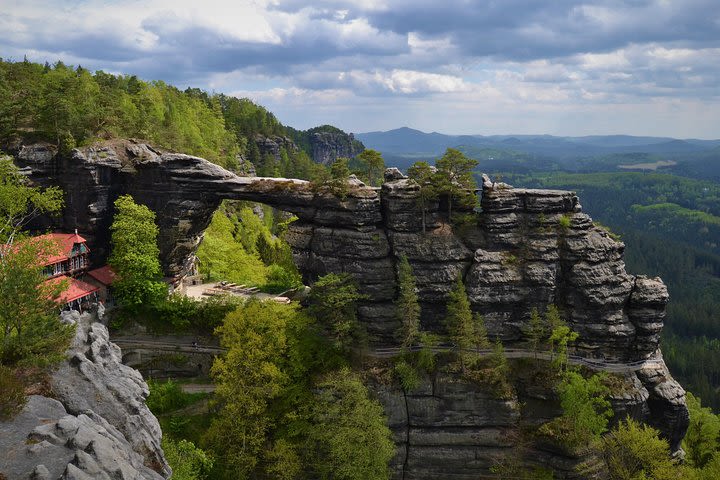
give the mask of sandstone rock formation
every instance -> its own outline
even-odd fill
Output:
[[[572,192],[513,188],[483,177],[480,211],[454,209],[459,216],[450,222],[446,214],[446,198],[429,204],[423,213],[418,203],[418,186],[394,170],[380,189],[354,184],[345,198],[313,191],[308,183],[299,180],[240,177],[197,157],[160,152],[145,145],[128,142],[77,150],[68,158],[58,158],[45,145],[24,147],[17,155],[19,164],[32,170],[29,177],[41,183],[61,185],[67,193],[67,206],[62,222],[65,229],[81,228],[83,234],[94,240],[94,253],[105,253],[113,199],[119,194],[128,193],[157,212],[162,262],[168,276],[181,275],[215,209],[224,198],[258,201],[298,215],[287,235],[298,266],[308,282],[329,272],[351,272],[368,298],[358,309],[374,346],[394,345],[398,325],[392,303],[396,293],[396,265],[401,255],[407,256],[416,277],[422,309],[423,329],[441,332],[447,295],[459,274],[464,279],[473,310],[483,313],[491,338],[500,337],[505,344],[523,344],[532,308],[542,311],[550,304],[558,305],[579,337],[576,348],[579,354],[615,362],[631,362],[651,358],[662,359],[658,343],[669,295],[661,280],[628,275],[623,260],[624,245],[583,213],[578,199]],[[407,413],[390,416],[397,419],[397,431],[417,432],[406,437],[407,454],[400,463],[404,472],[422,471],[423,461],[433,456],[418,446],[429,445],[450,455],[479,455],[477,441],[463,434],[446,433],[499,427],[485,423],[487,402],[469,386],[462,387],[478,401],[468,402],[442,379],[428,380],[428,398],[419,400],[417,414],[412,413],[413,398],[403,398],[396,392],[386,395],[389,412],[398,401]],[[662,365],[629,374],[632,395],[615,403],[616,412],[628,412],[660,428],[676,450],[688,424],[683,390]],[[493,418],[503,419],[516,430],[523,415],[504,403]],[[460,414],[443,418],[444,409]],[[423,214],[427,231],[421,231]],[[414,478],[433,478],[419,473]]]
[[[149,391],[140,374],[135,370],[121,363],[120,349],[109,341],[107,328],[100,323],[94,323],[92,314],[75,314],[74,319],[77,323],[77,334],[69,353],[69,360],[54,373],[51,380],[54,398],[32,395],[20,414],[6,422],[0,423],[0,471],[7,479],[137,479],[160,480],[168,477],[170,471],[160,446],[161,434],[159,423],[144,403]]]
[[[339,158],[352,158],[356,156],[364,150],[364,146],[354,138],[353,133],[347,134],[341,131],[313,131],[308,138],[311,150],[311,158],[317,163],[329,165]]]

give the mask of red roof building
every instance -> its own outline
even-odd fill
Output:
[[[77,310],[82,311],[83,307],[93,302],[97,301],[100,288],[74,278],[69,277],[65,275],[62,275],[46,280],[46,283],[53,284],[58,284],[63,281],[67,281],[67,287],[60,295],[56,301],[65,307]]]
[[[110,286],[114,282],[116,278],[116,274],[108,264],[104,266],[87,272],[87,275],[103,285]]]
[[[89,266],[89,248],[87,247],[86,240],[76,232],[74,233],[52,233],[43,235],[36,237],[37,241],[50,241],[52,251],[40,259],[43,266],[45,275],[51,278],[63,275],[76,276],[86,271]]]

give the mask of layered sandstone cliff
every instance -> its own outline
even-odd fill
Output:
[[[328,272],[351,272],[368,298],[360,307],[360,317],[370,335],[372,347],[396,345],[394,334],[398,327],[392,303],[396,293],[396,268],[400,256],[407,256],[417,277],[424,329],[443,333],[442,319],[448,292],[459,275],[463,277],[473,310],[484,314],[491,338],[500,337],[506,345],[522,345],[532,309],[544,310],[548,304],[557,304],[578,336],[577,354],[612,362],[626,363],[650,359],[657,360],[625,375],[628,388],[616,394],[614,406],[618,415],[631,414],[657,427],[677,450],[688,424],[684,393],[663,364],[658,342],[669,295],[661,280],[627,274],[623,260],[624,245],[586,216],[573,192],[521,189],[483,179],[480,210],[458,211],[462,222],[447,219],[445,198],[431,204],[424,211],[426,231],[421,230],[423,214],[418,201],[418,186],[397,172],[391,172],[381,190],[355,183],[344,198],[313,190],[307,182],[288,179],[242,178],[197,157],[161,152],[143,144],[120,142],[73,151],[68,158],[59,158],[46,146],[26,146],[16,155],[21,166],[29,167],[29,176],[40,183],[60,185],[66,192],[66,209],[60,224],[66,229],[78,228],[93,241],[93,253],[105,255],[113,199],[127,192],[157,212],[162,263],[168,276],[181,276],[216,208],[224,198],[261,202],[297,215],[287,235],[299,268],[308,282]],[[486,470],[491,458],[512,451],[514,438],[524,425],[536,424],[557,414],[557,403],[549,392],[517,384],[515,397],[496,400],[469,384],[440,376],[426,379],[422,390],[406,394],[392,386],[378,387],[401,449],[396,464],[398,475],[407,478],[432,478],[443,463],[461,471],[468,463],[468,475]],[[563,454],[545,453],[546,462],[559,471],[572,469]]]

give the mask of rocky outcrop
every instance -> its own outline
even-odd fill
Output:
[[[77,322],[77,333],[69,354],[69,360],[52,376],[51,381],[54,398],[33,395],[29,399],[22,412],[10,420],[0,424],[0,452],[0,471],[7,479],[112,479],[116,478],[160,480],[169,477],[170,471],[160,446],[161,431],[157,420],[144,403],[149,391],[140,374],[135,370],[121,363],[120,349],[109,341],[107,328],[88,314],[81,316],[76,313],[72,319]]]
[[[348,134],[336,129],[331,130],[312,130],[307,132],[311,151],[311,158],[317,163],[329,165],[339,158],[352,158],[356,156],[364,150],[362,143],[356,140],[352,133]]]
[[[261,156],[270,155],[277,161],[281,161],[281,151],[283,148],[286,152],[290,152],[298,150],[298,148],[290,138],[276,135],[267,136],[256,134],[253,139],[258,148],[258,150]]]
[[[455,218],[447,219],[447,197],[420,207],[418,186],[393,170],[380,190],[354,182],[345,197],[314,191],[308,183],[300,180],[240,177],[197,157],[160,152],[145,145],[128,142],[76,150],[67,158],[58,158],[44,147],[26,147],[17,155],[19,164],[32,170],[30,177],[41,183],[62,185],[68,197],[63,222],[64,229],[78,228],[94,240],[94,252],[105,250],[112,202],[118,194],[129,193],[156,212],[162,261],[168,275],[181,275],[215,209],[224,198],[261,202],[297,215],[287,235],[298,266],[308,282],[329,272],[350,272],[367,298],[359,307],[359,317],[366,327],[373,346],[394,345],[398,326],[393,305],[397,287],[395,273],[399,257],[406,255],[416,276],[424,329],[443,333],[446,296],[459,276],[463,277],[473,310],[484,315],[490,337],[499,337],[508,345],[524,345],[532,308],[542,311],[550,304],[557,305],[579,337],[575,347],[578,354],[614,362],[631,362],[655,357],[660,365],[659,336],[669,295],[661,280],[628,275],[623,260],[624,245],[601,227],[595,226],[572,192],[515,188],[483,178],[480,209],[476,211],[453,207]],[[632,401],[616,401],[616,409],[653,422],[676,449],[688,426],[683,391],[663,366],[632,373]],[[461,443],[443,440],[435,447],[459,451]],[[444,403],[426,403],[427,415],[437,415]],[[427,458],[422,449],[406,458]],[[482,417],[484,406],[467,415]]]

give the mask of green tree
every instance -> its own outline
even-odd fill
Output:
[[[30,185],[25,176],[20,174],[11,157],[0,154],[0,242],[8,246],[12,245],[16,237],[31,220],[44,213],[58,213],[63,206],[63,193],[57,186],[43,189]]]
[[[541,317],[536,308],[532,308],[530,322],[527,331],[527,336],[536,358],[539,345],[545,336],[545,326]]]
[[[566,371],[569,363],[568,354],[568,345],[578,339],[579,334],[571,329],[561,318],[558,309],[553,305],[549,305],[546,314],[546,322],[551,329],[549,340],[553,366],[560,371]]]
[[[460,275],[459,275],[455,284],[449,294],[445,323],[447,330],[454,345],[463,367],[464,368],[469,359],[468,350],[472,349],[475,343],[474,340],[475,333],[473,317],[465,286]]]
[[[436,163],[437,171],[434,177],[436,187],[439,193],[447,194],[448,208],[448,220],[450,220],[452,215],[452,205],[455,198],[463,205],[473,205],[478,200],[473,190],[477,187],[472,174],[472,169],[477,166],[478,162],[465,156],[463,153],[456,149],[448,148],[443,156]]]
[[[58,315],[58,306],[54,301],[67,286],[64,282],[47,282],[38,259],[57,253],[57,246],[30,238],[16,235],[14,244],[0,250],[0,365],[16,366],[48,366],[63,359],[74,328],[60,323]]]
[[[659,431],[629,418],[620,422],[617,427],[603,437],[601,444],[601,455],[611,480],[675,480],[686,477],[681,475],[676,465],[671,461],[668,443],[659,437]]]
[[[502,342],[499,337],[496,337],[490,359],[492,365],[497,377],[504,380],[510,372],[509,366]]]
[[[420,308],[415,280],[411,266],[406,256],[402,255],[398,264],[398,297],[395,303],[396,315],[400,323],[399,337],[404,348],[408,348],[417,342],[420,331]]]
[[[408,170],[408,177],[415,181],[418,186],[418,205],[421,210],[422,228],[424,234],[426,231],[426,218],[428,206],[430,202],[437,199],[438,193],[434,181],[435,171],[426,161],[417,161]]]
[[[355,160],[360,163],[362,175],[370,185],[377,186],[381,185],[383,178],[383,174],[385,167],[384,161],[380,152],[372,149],[366,149],[356,156]]]
[[[564,418],[572,426],[567,440],[571,445],[578,446],[599,438],[602,433],[606,431],[609,418],[613,415],[610,403],[606,398],[610,392],[609,388],[603,384],[605,374],[594,374],[587,379],[577,372],[569,371],[564,374],[562,381],[557,387]]]
[[[318,279],[312,286],[308,299],[308,313],[316,318],[324,330],[324,336],[329,339],[333,347],[340,352],[346,353],[359,341],[362,336],[357,318],[357,302],[367,297],[357,292],[357,285],[350,274],[328,274]]]
[[[185,440],[176,441],[165,435],[162,440],[162,445],[163,451],[168,462],[172,469],[172,476],[173,480],[203,480],[208,478],[214,463],[214,459],[205,452],[195,446],[192,442]]]
[[[62,205],[62,193],[57,189],[41,189],[30,186],[8,157],[0,157],[0,287],[0,384],[0,415],[4,416],[15,413],[24,403],[24,385],[18,369],[29,367],[46,367],[63,359],[75,328],[60,323],[57,312],[57,305],[54,301],[65,286],[63,282],[48,284],[42,272],[43,264],[37,260],[57,252],[57,245],[27,237],[22,231],[22,227],[33,218],[41,213],[53,213],[59,211]]]
[[[334,194],[344,199],[347,195],[349,191],[348,178],[350,175],[350,171],[347,158],[339,158],[334,161],[330,167],[331,186]]]
[[[479,356],[481,350],[488,348],[490,345],[488,334],[484,319],[482,315],[477,312],[473,317],[473,335],[474,343],[476,350]]]
[[[221,407],[207,434],[207,440],[222,463],[231,478],[252,478],[273,425],[273,417],[270,410],[273,401],[278,398],[289,381],[288,375],[282,368],[288,345],[287,329],[296,314],[296,308],[271,302],[262,302],[253,299],[227,316],[223,325],[217,329],[223,347],[229,349],[224,356],[215,359],[211,372],[217,386],[215,394],[218,403]]]
[[[254,227],[259,229],[262,225],[249,208],[251,218],[256,222],[242,223],[238,226],[220,210],[215,213],[200,245],[197,255],[200,261],[200,272],[210,281],[228,281],[240,284],[259,286],[264,285],[267,281],[267,272],[264,264],[257,254],[255,248],[255,243],[246,247],[244,242],[240,242],[233,233],[238,229],[240,240],[256,240],[257,236]],[[251,251],[245,250],[252,247]]]
[[[376,401],[370,399],[367,391],[358,376],[344,369],[325,376],[318,381],[315,387],[314,401],[310,405],[309,420],[311,425],[307,433],[307,440],[310,450],[308,464],[315,473],[310,478],[345,480],[382,480],[390,478],[389,462],[395,454],[395,447],[385,420],[382,406]]]
[[[687,453],[686,458],[690,464],[702,468],[712,460],[714,456],[718,454],[720,437],[720,417],[712,413],[710,409],[702,406],[700,399],[688,392],[686,397],[690,418],[690,423],[686,434],[683,440],[683,447]]]
[[[162,273],[159,260],[159,250],[157,244],[158,228],[155,223],[155,214],[146,206],[136,204],[130,195],[119,196],[115,203],[115,214],[111,228],[111,253],[109,261],[117,275],[114,287],[119,304],[131,312],[136,312],[144,305],[152,305],[164,299],[167,295],[167,287],[162,280]]]

